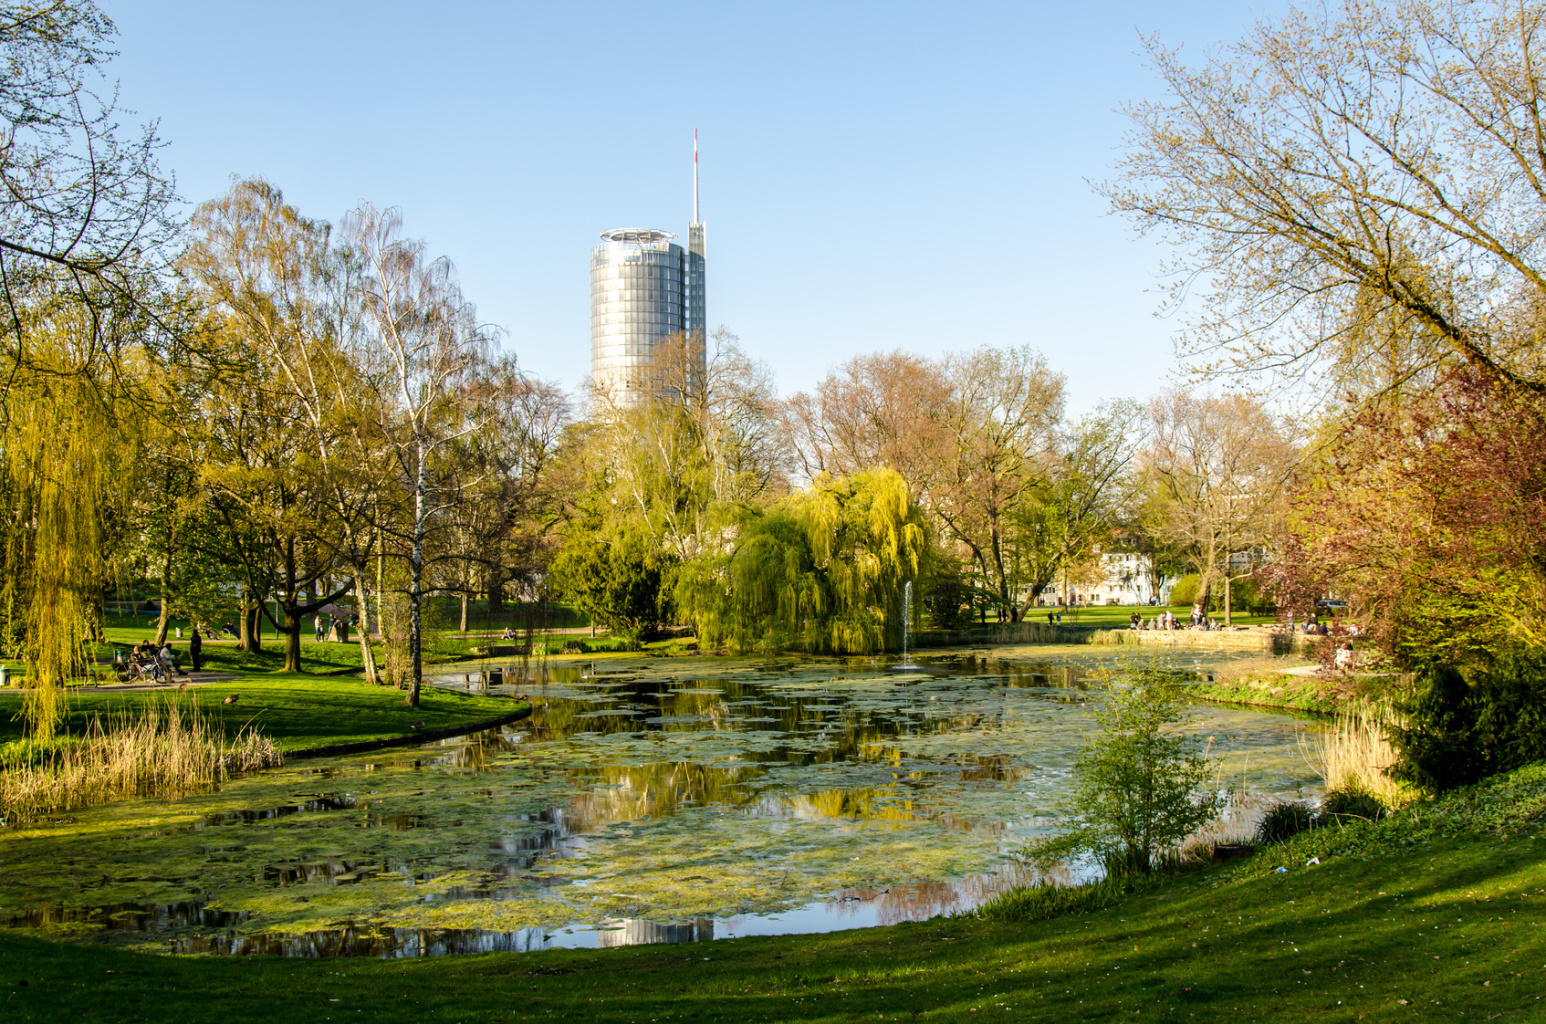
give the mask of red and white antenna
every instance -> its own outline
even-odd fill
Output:
[[[698,148],[698,131],[695,126],[693,137],[693,223],[700,223],[699,208]]]

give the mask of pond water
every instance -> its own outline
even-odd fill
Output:
[[[966,909],[1036,874],[1015,855],[1028,840],[1055,832],[1059,799],[1100,695],[1100,671],[1132,652],[1036,647],[918,658],[924,671],[893,671],[884,661],[608,658],[445,677],[438,685],[529,695],[537,705],[531,718],[500,730],[422,747],[289,765],[178,800],[141,800],[79,811],[49,823],[0,834],[0,923],[96,942],[187,952],[392,956],[696,940],[765,933],[816,932],[918,919]],[[1320,781],[1299,744],[1307,723],[1277,715],[1197,706],[1188,710],[1181,729],[1206,741],[1219,766],[1219,783],[1239,793],[1219,831],[1228,836],[1248,832],[1255,812],[1274,798],[1316,796]],[[1190,668],[1199,654],[1160,652],[1142,659]]]

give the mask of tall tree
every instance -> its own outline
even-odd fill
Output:
[[[1546,8],[1539,0],[1414,0],[1402,3],[1309,0],[1263,18],[1242,41],[1207,52],[1195,63],[1151,37],[1146,52],[1169,95],[1130,107],[1132,128],[1120,178],[1103,187],[1114,208],[1175,247],[1173,307],[1192,293],[1204,293],[1182,345],[1204,371],[1265,373],[1336,388],[1357,385],[1369,358],[1394,360],[1394,385],[1439,366],[1467,365],[1510,388],[1546,392],[1546,367],[1538,340],[1546,317],[1546,122],[1539,111],[1546,59],[1540,46]]]
[[[327,587],[342,556],[353,550],[356,565],[368,557],[368,512],[373,494],[357,459],[348,458],[348,430],[365,396],[341,343],[340,322],[349,320],[350,289],[336,280],[350,268],[347,256],[334,253],[328,224],[303,217],[274,186],[258,178],[236,182],[226,195],[200,205],[190,223],[191,240],[178,266],[219,324],[211,338],[218,346],[203,363],[209,392],[228,394],[241,414],[208,408],[210,432],[202,439],[189,434],[189,453],[198,453],[201,439],[215,444],[200,464],[205,484],[211,488],[259,608],[285,640],[285,671],[301,671],[300,642],[304,619],[353,589],[354,578]],[[278,612],[270,612],[265,599],[272,596]]]
[[[967,548],[985,586],[991,589],[1002,619],[1018,617],[1017,584],[1009,544],[1015,516],[1054,447],[1054,433],[1062,417],[1064,377],[1051,371],[1043,357],[1026,348],[981,349],[948,357],[943,368],[951,387],[945,422],[944,449],[939,454],[940,470],[923,503],[941,520],[950,536]]]
[[[397,210],[380,211],[365,203],[345,220],[345,233],[362,257],[361,320],[368,342],[365,376],[373,388],[380,435],[389,447],[396,476],[409,496],[406,524],[393,529],[407,546],[409,618],[409,704],[418,706],[422,681],[423,605],[427,539],[437,517],[446,509],[449,493],[437,462],[455,442],[488,424],[488,413],[481,399],[486,389],[490,331],[477,321],[475,308],[463,297],[448,259],[430,259],[422,242],[401,237],[402,221]]]
[[[942,364],[899,351],[856,356],[818,383],[812,392],[795,394],[779,406],[780,421],[802,475],[812,480],[822,473],[840,476],[886,465],[901,474],[916,500],[929,491],[940,463],[940,453],[948,446],[951,382]]]
[[[1072,567],[1089,562],[1095,545],[1112,537],[1128,518],[1133,480],[1129,470],[1146,435],[1145,411],[1139,403],[1123,400],[1103,406],[1057,431],[1051,451],[1041,460],[1028,487],[1011,513],[1010,544],[1023,617],[1044,592],[1063,579],[1062,597],[1066,602]]]
[[[123,351],[155,341],[152,325],[160,294],[157,274],[170,228],[165,211],[174,191],[157,166],[154,127],[129,135],[121,129],[111,87],[103,80],[115,27],[95,5],[84,0],[59,0],[51,3],[0,3],[0,270],[0,498],[5,509],[0,604],[8,656],[21,656],[31,664],[31,686],[23,707],[32,735],[47,740],[63,715],[62,686],[85,663],[85,639],[100,632],[99,601],[109,559],[106,545],[126,504],[117,463],[132,446],[124,424],[138,410],[136,386],[118,361]]]
[[[1150,528],[1182,550],[1201,578],[1198,600],[1206,608],[1213,586],[1223,586],[1226,623],[1231,624],[1231,583],[1260,569],[1265,549],[1281,534],[1286,492],[1298,463],[1299,451],[1286,424],[1259,403],[1241,396],[1199,397],[1174,389],[1151,402],[1152,442],[1143,459],[1143,472],[1152,491]]]
[[[819,383],[812,393],[795,395],[781,406],[782,423],[802,468],[809,473],[851,474],[882,465],[893,469],[906,481],[911,497],[939,527],[940,538],[961,546],[963,557],[975,567],[981,593],[989,594],[1005,618],[1015,615],[1017,585],[1014,562],[1007,547],[1015,511],[1052,446],[1053,433],[1062,415],[1063,381],[1038,354],[1026,348],[983,348],[932,361],[897,352],[857,357]]]

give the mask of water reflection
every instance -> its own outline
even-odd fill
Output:
[[[73,835],[0,849],[0,912],[23,905],[12,926],[158,941],[183,952],[398,956],[703,939],[896,923],[967,909],[1036,874],[1013,858],[1025,840],[1044,834],[1099,695],[1083,652],[1060,663],[937,657],[920,673],[889,673],[881,663],[782,659],[499,666],[436,681],[439,685],[481,692],[530,695],[532,717],[488,733],[237,780],[219,793],[154,806],[93,809],[79,815],[119,874],[37,893],[16,889],[26,859],[76,858]],[[1246,794],[1231,807],[1225,834],[1245,832],[1264,801],[1316,783],[1298,756],[1292,724],[1277,716],[1199,708],[1187,716],[1226,755],[1220,779]],[[164,904],[114,901],[171,862],[188,866],[158,883]]]

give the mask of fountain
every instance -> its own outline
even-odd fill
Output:
[[[894,670],[913,670],[922,667],[913,664],[910,660],[909,653],[910,629],[913,585],[911,581],[907,581],[904,586],[903,617],[902,623],[903,627],[902,661],[893,667]]]

